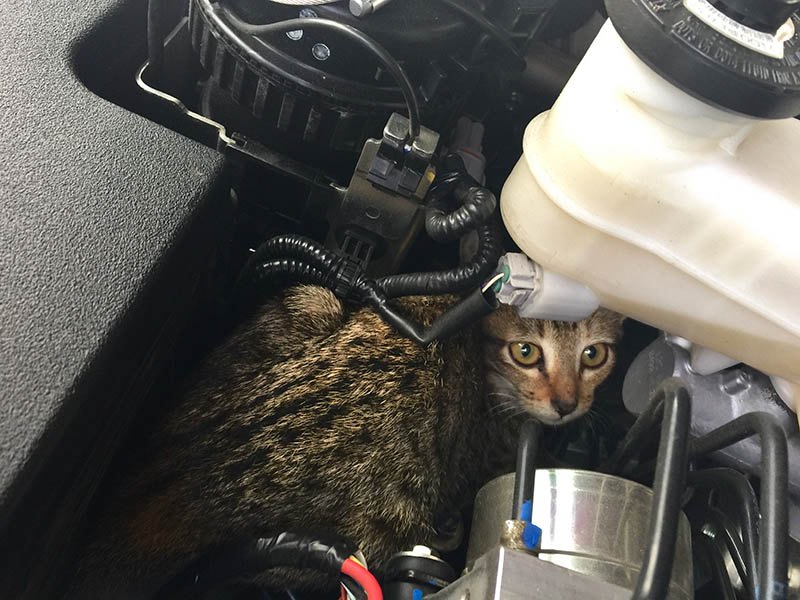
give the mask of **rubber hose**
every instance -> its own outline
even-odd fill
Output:
[[[462,293],[478,286],[494,271],[503,251],[499,233],[491,222],[478,227],[479,249],[471,262],[450,270],[430,273],[414,273],[393,275],[381,278],[376,282],[388,298],[416,295],[436,295],[448,293]]]
[[[669,378],[660,384],[656,397],[663,401],[663,412],[660,441],[653,490],[653,498],[646,539],[650,541],[645,550],[641,568],[632,599],[637,600],[663,600],[667,594],[671,577],[679,522],[681,514],[681,500],[685,485],[687,462],[689,429],[691,417],[691,399],[683,382],[677,378]]]
[[[621,475],[630,460],[637,456],[641,450],[646,444],[646,440],[652,439],[661,421],[663,413],[663,403],[661,395],[656,391],[647,407],[640,415],[628,431],[625,437],[619,444],[603,469],[608,474]]]
[[[275,279],[284,278],[302,283],[313,284],[329,287],[329,277],[321,270],[300,260],[289,258],[282,259],[271,259],[254,264],[247,271],[241,275],[236,283],[233,294],[233,308],[240,310],[247,310],[264,289],[266,282]]]
[[[448,214],[444,211],[443,202],[432,202],[426,209],[426,216],[425,223],[426,231],[431,238],[439,242],[448,242],[462,237],[487,221],[494,212],[497,206],[496,196],[488,189],[474,185],[464,189],[456,189],[455,194],[457,198],[461,197],[463,204],[459,208]]]
[[[518,444],[515,482],[512,503],[511,519],[516,520],[522,519],[523,506],[526,501],[532,501],[534,493],[536,465],[539,441],[542,430],[541,424],[534,419],[530,419],[522,425]]]
[[[255,264],[269,259],[284,258],[293,258],[298,259],[324,272],[336,267],[341,260],[341,258],[313,239],[302,236],[290,234],[275,236],[260,245],[247,264]]]

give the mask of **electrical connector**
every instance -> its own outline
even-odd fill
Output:
[[[421,128],[418,138],[412,140],[408,140],[409,120],[405,117],[394,112],[385,126],[379,148],[368,169],[367,179],[375,185],[405,197],[413,196],[421,185],[429,185],[433,175],[430,165],[439,142],[439,134],[425,127]]]
[[[493,288],[496,298],[500,303],[512,306],[521,317],[565,321],[580,321],[592,314],[599,306],[599,299],[588,287],[581,283],[545,269],[522,253],[506,253],[498,262],[498,272],[504,276],[496,282]]]

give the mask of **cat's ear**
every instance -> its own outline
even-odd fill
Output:
[[[514,309],[507,305],[501,304],[499,307],[483,319],[481,323],[483,332],[494,336],[502,338],[509,336],[510,330],[514,328],[514,324],[518,324],[522,321]]]
[[[628,317],[620,313],[601,307],[594,314],[592,318],[605,323],[610,327],[621,333],[624,322]]]

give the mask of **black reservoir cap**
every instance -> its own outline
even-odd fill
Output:
[[[605,0],[609,16],[616,30],[631,50],[657,73],[687,93],[718,108],[749,116],[771,119],[789,118],[800,115],[800,16],[796,13],[800,6],[800,0],[718,0],[715,5],[707,0]]]

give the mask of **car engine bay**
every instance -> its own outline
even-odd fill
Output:
[[[800,244],[796,235],[800,198],[800,2],[789,0],[90,0],[71,7],[46,0],[0,8],[0,32],[7,38],[6,73],[0,75],[8,145],[0,188],[3,210],[0,438],[0,598],[63,598],[74,552],[109,475],[118,470],[142,432],[161,419],[176,387],[197,362],[278,289],[297,282],[326,288],[347,305],[372,310],[399,335],[427,348],[506,306],[525,318],[575,323],[605,307],[628,317],[613,373],[599,390],[593,415],[556,428],[528,419],[519,432],[515,472],[494,477],[468,502],[470,512],[444,525],[451,542],[434,549],[422,541],[393,556],[377,581],[356,545],[323,532],[284,532],[188,561],[152,598],[320,598],[285,586],[225,585],[270,567],[310,567],[341,577],[342,600],[475,600],[531,598],[800,599]],[[417,322],[397,306],[401,297],[455,295],[459,300],[431,323]]]

